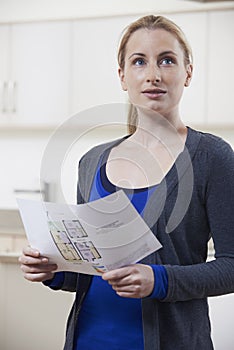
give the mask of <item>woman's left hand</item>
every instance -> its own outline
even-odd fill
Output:
[[[123,297],[134,298],[143,298],[148,296],[152,293],[154,286],[154,274],[152,268],[148,265],[138,264],[134,264],[128,266],[117,269],[103,273],[102,278],[108,282],[116,292],[119,296]]]

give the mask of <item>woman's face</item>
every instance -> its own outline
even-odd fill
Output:
[[[177,39],[170,33],[162,29],[151,30],[143,29],[139,29],[131,35],[126,47],[125,66],[123,70],[119,68],[119,73],[123,90],[128,91],[129,98],[132,104],[139,108],[145,108],[156,111],[165,116],[178,112],[178,105],[183,92],[184,86],[188,86],[192,75],[192,64],[185,67],[184,60],[184,53]]]

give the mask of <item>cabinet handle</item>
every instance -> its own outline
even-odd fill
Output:
[[[43,188],[41,189],[26,189],[22,188],[14,189],[14,193],[17,194],[42,194],[44,202],[45,201],[49,201],[51,200],[50,195],[51,197],[51,190],[50,186],[51,184],[47,182],[43,182]]]
[[[7,99],[8,93],[7,95],[8,89],[8,84],[5,80],[3,83],[2,99],[2,113],[6,113],[7,111]]]
[[[13,85],[13,112],[16,113],[17,109],[17,82],[15,81]]]
[[[16,99],[17,89],[17,85],[16,81],[9,81],[8,84],[8,94],[10,102],[9,105],[9,112],[16,113]]]

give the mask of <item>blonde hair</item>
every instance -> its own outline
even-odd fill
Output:
[[[187,40],[185,35],[179,26],[174,23],[174,22],[163,16],[148,15],[140,18],[129,25],[125,30],[119,45],[118,54],[118,63],[120,68],[124,71],[126,50],[127,44],[130,38],[133,33],[140,29],[149,29],[147,30],[163,29],[168,32],[172,34],[178,41],[184,53],[184,62],[185,66],[193,62],[193,57],[191,48]],[[130,104],[128,115],[128,130],[130,134],[134,133],[136,129],[137,117],[137,112],[136,107]]]

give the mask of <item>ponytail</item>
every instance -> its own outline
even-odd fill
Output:
[[[130,135],[134,134],[136,130],[138,117],[137,110],[135,106],[131,103],[129,104],[128,115],[128,122],[127,120],[128,131]]]

